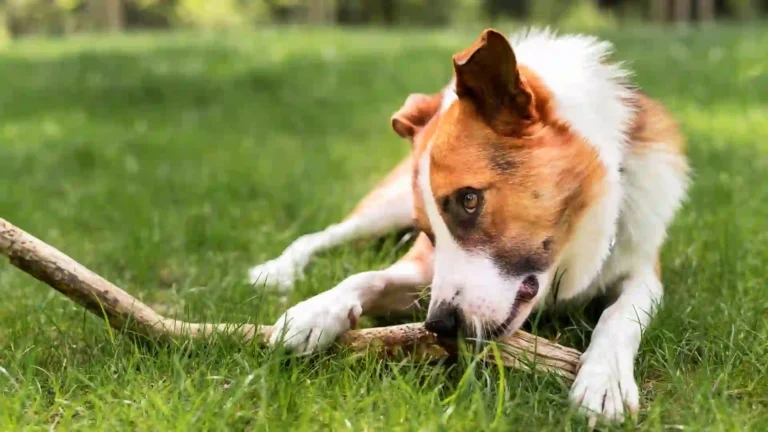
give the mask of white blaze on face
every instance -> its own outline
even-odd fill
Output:
[[[481,325],[487,329],[501,324],[508,318],[512,310],[522,278],[509,278],[504,275],[490,256],[481,250],[466,251],[453,238],[440,213],[431,187],[430,176],[430,148],[428,147],[419,161],[418,185],[421,191],[427,216],[435,238],[434,271],[431,292],[430,309],[441,302],[447,302],[456,306],[461,310],[469,328]]]

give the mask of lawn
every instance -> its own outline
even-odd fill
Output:
[[[276,255],[298,235],[319,229],[341,218],[389,168],[408,152],[408,145],[389,130],[388,120],[409,92],[436,90],[450,78],[450,55],[473,42],[477,32],[282,30],[219,34],[142,34],[114,37],[79,37],[57,41],[23,41],[0,50],[0,215],[45,240],[167,314],[191,320],[273,322],[291,303],[331,287],[353,272],[382,267],[404,252],[395,237],[343,246],[315,259],[306,279],[286,296],[246,284],[246,268]],[[587,423],[567,406],[568,385],[555,377],[462,364],[439,367],[383,361],[344,353],[297,359],[281,353],[219,340],[207,343],[144,344],[110,331],[104,323],[3,261],[0,275],[0,429],[121,430],[523,430],[580,429]],[[640,87],[667,104],[688,136],[695,184],[663,250],[665,305],[645,336],[636,365],[643,406],[637,424],[646,430],[768,430],[768,114],[768,33],[763,26],[685,31],[633,29],[603,35],[617,44],[617,57],[630,63]],[[578,310],[569,317],[541,321],[534,330],[583,350],[595,319]]]

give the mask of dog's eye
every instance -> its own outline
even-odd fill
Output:
[[[461,209],[463,209],[462,214],[466,216],[476,216],[482,208],[483,200],[482,191],[469,187],[458,190],[454,195],[453,200],[455,202],[454,211]],[[461,217],[461,213],[457,216]]]
[[[462,198],[463,206],[466,212],[471,214],[475,212],[478,208],[480,199],[477,193],[473,192],[465,192]]]

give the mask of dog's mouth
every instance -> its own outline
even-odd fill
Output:
[[[457,336],[446,336],[436,335],[436,342],[451,355],[456,355],[459,351],[459,341],[465,342],[465,345],[474,346],[476,351],[480,349],[487,342],[503,339],[519,327],[520,323],[517,322],[521,308],[525,307],[525,300],[517,298],[504,321],[498,324],[488,327],[476,322],[476,323],[469,322],[464,325]]]
[[[473,333],[480,333],[473,336],[480,340],[497,340],[508,335],[522,325],[522,320],[518,320],[522,311],[530,309],[530,304],[538,293],[539,287],[539,279],[534,275],[529,275],[524,279],[519,288],[517,295],[507,316],[502,322],[488,328],[484,328],[476,329],[472,329]]]
[[[490,328],[486,335],[489,340],[496,340],[501,338],[505,336],[512,331],[512,324],[518,316],[522,301],[522,300],[518,298],[515,301],[506,319],[501,323]]]
[[[501,321],[486,321],[476,316],[466,316],[460,308],[446,303],[439,303],[425,323],[428,330],[435,334],[438,343],[449,352],[456,352],[459,339],[479,346],[488,341],[499,340],[517,330],[523,323],[532,309],[532,304],[538,294],[539,280],[537,276],[531,274],[520,282],[515,298],[505,318]]]

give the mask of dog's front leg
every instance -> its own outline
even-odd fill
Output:
[[[360,316],[378,314],[407,309],[417,301],[420,290],[431,282],[433,271],[432,257],[433,247],[426,235],[421,233],[411,249],[401,260],[384,270],[364,272],[350,276],[335,287],[316,296],[295,305],[282,315],[275,324],[270,344],[275,345],[283,344],[289,349],[298,353],[306,354],[327,346],[342,333],[355,327]]]
[[[275,286],[283,290],[291,289],[296,280],[302,279],[304,269],[314,255],[351,240],[367,237],[375,237],[413,225],[413,203],[411,179],[412,161],[408,158],[402,162],[372,191],[368,194],[342,222],[329,226],[321,231],[304,235],[298,238],[287,247],[280,256],[251,268],[248,276],[250,283],[260,286]]]
[[[618,286],[619,294],[615,302],[603,312],[594,330],[589,347],[582,356],[580,368],[570,394],[571,400],[579,406],[587,410],[593,420],[600,416],[610,420],[622,421],[626,410],[635,415],[639,406],[639,394],[633,371],[634,359],[639,348],[642,332],[649,323],[662,296],[662,285],[653,267],[649,266],[633,273]]]

